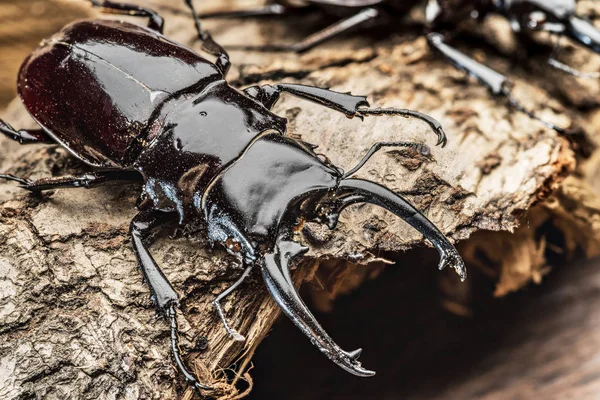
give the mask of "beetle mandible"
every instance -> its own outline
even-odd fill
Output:
[[[229,326],[220,304],[221,300],[239,286],[255,267],[260,269],[268,290],[283,311],[324,354],[346,371],[359,376],[370,376],[375,373],[362,367],[358,359],[361,350],[343,351],[319,324],[296,292],[289,271],[290,262],[308,250],[292,240],[292,229],[303,221],[316,221],[335,228],[340,212],[350,205],[365,202],[381,206],[408,222],[428,239],[441,254],[440,269],[450,264],[464,281],[466,274],[465,266],[456,249],[428,219],[399,195],[376,183],[350,177],[378,150],[385,146],[408,147],[427,155],[426,145],[408,142],[376,143],[356,167],[346,173],[315,152],[313,147],[286,135],[286,120],[269,111],[284,92],[312,101],[352,117],[362,118],[372,115],[415,117],[427,122],[438,136],[438,146],[446,144],[446,136],[439,123],[430,117],[415,111],[391,108],[370,108],[365,97],[297,84],[279,84],[250,87],[238,92],[225,81],[230,64],[228,53],[195,23],[204,50],[217,57],[213,64],[189,49],[162,36],[163,19],[151,9],[108,1],[91,0],[92,4],[116,13],[150,17],[148,27],[110,20],[90,20],[74,22],[44,42],[23,62],[18,79],[18,91],[24,105],[41,129],[17,130],[0,120],[0,132],[21,143],[58,143],[83,162],[95,168],[95,172],[80,175],[30,180],[3,173],[0,178],[16,181],[25,189],[35,192],[58,188],[89,188],[111,181],[142,181],[143,189],[138,206],[139,212],[131,222],[130,231],[135,254],[158,310],[170,322],[172,355],[179,371],[195,389],[209,389],[186,368],[179,347],[177,315],[179,296],[148,250],[145,240],[152,231],[173,219],[182,225],[195,221],[204,222],[210,242],[221,244],[244,264],[246,270],[232,286],[214,299],[213,303],[226,330],[236,340],[245,338]],[[191,1],[185,1],[195,15]]]
[[[576,0],[429,0],[426,9],[426,32],[429,45],[439,51],[457,67],[477,79],[489,89],[492,94],[506,96],[515,108],[561,133],[565,130],[541,119],[521,105],[510,94],[511,83],[507,77],[477,61],[447,44],[446,37],[455,30],[456,25],[466,19],[474,18],[481,21],[490,14],[499,14],[510,22],[511,29],[522,39],[528,38],[532,32],[541,31],[552,33],[560,37],[564,36],[600,54],[600,32],[592,23],[575,15]],[[298,2],[286,0],[269,0],[266,5],[257,8],[244,10],[204,13],[200,14],[199,18],[233,18],[276,15],[291,15],[305,11],[318,10],[341,19],[337,22],[311,35],[297,43],[289,45],[241,46],[242,48],[258,50],[304,52],[347,31],[362,26],[391,24],[405,18],[412,8],[423,3],[419,0],[305,0]],[[600,78],[600,74],[581,72],[561,62],[557,58],[560,43],[557,39],[554,50],[548,61],[551,66],[571,75],[587,78]]]

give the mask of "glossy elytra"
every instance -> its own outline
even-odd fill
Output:
[[[162,36],[163,19],[153,11],[137,6],[94,0],[92,4],[117,13],[149,17],[151,23],[146,27],[110,20],[89,20],[72,23],[44,42],[23,63],[18,79],[18,92],[25,106],[42,129],[18,131],[0,120],[0,132],[21,143],[58,143],[82,161],[95,168],[95,172],[81,175],[31,180],[4,174],[0,177],[19,182],[26,190],[37,191],[59,188],[93,187],[109,181],[142,181],[143,187],[137,213],[130,226],[133,247],[158,309],[170,322],[172,354],[177,367],[188,382],[198,389],[210,389],[208,382],[201,383],[186,367],[180,354],[177,321],[178,294],[154,260],[144,242],[153,230],[170,221],[183,225],[196,221],[204,222],[209,240],[222,245],[245,265],[245,270],[236,283],[213,300],[216,310],[232,339],[244,340],[243,336],[230,327],[219,302],[243,282],[255,267],[260,270],[268,290],[280,307],[324,354],[346,371],[359,376],[371,376],[373,372],[363,368],[358,360],[360,350],[343,351],[328,335],[315,319],[296,292],[289,273],[289,264],[307,249],[292,241],[292,230],[300,221],[317,221],[334,229],[340,212],[351,204],[366,202],[381,206],[408,222],[428,239],[441,254],[440,269],[450,264],[463,280],[466,276],[465,266],[455,248],[431,222],[399,195],[376,183],[350,177],[378,149],[385,146],[409,147],[427,156],[429,149],[421,144],[406,142],[377,143],[356,167],[346,173],[315,153],[313,147],[286,135],[286,120],[269,111],[283,92],[311,101],[353,117],[380,115],[415,117],[427,122],[438,136],[438,144],[445,145],[446,137],[438,122],[427,116],[411,110],[370,108],[364,97],[296,84],[253,86],[240,91],[230,86],[225,79],[230,63],[227,53],[195,21],[203,49],[217,58],[213,64],[189,49]]]
[[[563,132],[562,128],[541,119],[518,103],[510,94],[511,83],[507,77],[475,60],[448,44],[446,38],[451,35],[460,21],[473,18],[482,22],[489,14],[497,14],[507,19],[514,33],[520,38],[530,41],[531,33],[538,31],[549,32],[557,37],[555,48],[548,61],[551,66],[571,75],[586,78],[600,78],[600,73],[595,72],[591,73],[581,72],[559,61],[557,57],[560,49],[560,37],[566,37],[596,53],[600,53],[600,31],[590,22],[575,14],[576,0],[429,0],[425,11],[427,26],[426,31],[429,44],[444,55],[458,68],[475,77],[495,95],[506,96],[514,107],[559,132]],[[397,25],[398,21],[405,18],[413,7],[421,4],[422,0],[305,0],[301,1],[279,0],[271,0],[265,5],[250,9],[199,14],[199,18],[235,18],[276,15],[293,15],[314,10],[339,18],[337,22],[295,44],[287,45],[270,44],[265,46],[241,46],[242,48],[258,50],[304,52],[342,33],[355,28],[389,24]]]

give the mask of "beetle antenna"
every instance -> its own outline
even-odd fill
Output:
[[[384,147],[399,147],[412,148],[419,154],[426,157],[430,156],[431,152],[430,148],[426,145],[421,143],[411,142],[378,142],[373,145],[367,153],[357,164],[357,165],[347,172],[342,175],[342,179],[346,179],[360,170],[369,159],[379,150]]]

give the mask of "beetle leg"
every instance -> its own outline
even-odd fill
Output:
[[[277,241],[273,253],[266,254],[261,265],[261,269],[265,283],[270,293],[282,310],[303,333],[331,360],[345,370],[355,375],[364,377],[373,376],[375,372],[364,369],[358,359],[361,353],[361,349],[348,352],[341,349],[320,325],[297,293],[289,271],[289,263],[297,256],[305,253],[308,249],[295,242],[285,240],[280,237]]]
[[[358,13],[350,17],[337,22],[307,37],[300,42],[292,45],[274,45],[252,46],[238,46],[235,48],[240,48],[245,50],[266,51],[292,52],[301,53],[305,52],[328,40],[333,38],[351,29],[361,25],[379,16],[379,11],[374,8],[365,8]]]
[[[182,359],[179,344],[179,335],[176,310],[179,304],[179,296],[169,281],[155,261],[144,243],[144,241],[154,229],[165,223],[171,215],[166,213],[160,213],[152,211],[144,211],[136,215],[132,221],[130,227],[130,231],[134,249],[138,263],[151,290],[153,299],[160,312],[161,312],[170,320],[172,355],[179,371],[184,377],[186,381],[197,389],[211,389],[211,388],[201,384],[198,380],[186,367]]]
[[[149,28],[162,34],[164,27],[164,19],[156,12],[150,9],[136,5],[121,3],[105,0],[90,0],[93,6],[102,8],[104,12],[118,14],[134,16],[147,17],[150,19],[148,26]]]
[[[187,6],[190,10],[194,19],[195,24],[199,40],[201,41],[203,50],[212,55],[218,57],[215,64],[225,78],[231,66],[231,62],[228,54],[224,48],[212,39],[212,37],[208,32],[201,29],[200,19],[193,4],[193,0],[184,0]]]
[[[548,127],[555,130],[560,133],[565,133],[564,129],[544,120],[537,116],[532,111],[528,110],[515,99],[510,93],[511,83],[507,77],[467,56],[463,53],[448,45],[444,41],[444,36],[438,33],[431,33],[427,35],[427,39],[430,45],[438,50],[446,57],[452,61],[457,68],[462,70],[473,76],[482,83],[487,86],[493,95],[503,95],[509,100],[510,104],[518,110],[526,114],[531,118],[539,121]]]
[[[559,36],[551,54],[548,60],[548,64],[552,67],[574,77],[588,79],[596,79],[600,78],[600,72],[583,72],[576,69],[558,60],[558,54],[560,50],[560,40],[562,36]]]
[[[141,177],[136,171],[105,171],[103,172],[92,172],[79,176],[69,176],[45,178],[36,180],[32,180],[21,178],[8,174],[0,174],[0,179],[4,179],[19,182],[22,188],[34,192],[63,188],[92,188],[110,181],[139,181]]]
[[[23,129],[17,131],[13,127],[1,120],[0,121],[0,132],[9,138],[13,140],[17,141],[21,144],[50,143],[55,143],[45,132],[43,129],[35,129],[31,130]]]
[[[234,340],[242,342],[246,340],[244,336],[237,332],[235,329],[231,328],[226,318],[223,310],[221,306],[220,302],[235,290],[249,275],[252,270],[253,265],[249,265],[245,270],[240,278],[231,286],[219,295],[213,300],[213,304],[216,309],[219,316],[225,328],[228,333]]]
[[[277,84],[273,85],[255,86],[245,88],[244,93],[258,101],[270,110],[279,99],[282,92],[286,92],[303,99],[311,101],[329,108],[343,113],[350,118],[357,117],[361,118],[371,115],[395,115],[418,118],[424,121],[434,130],[438,137],[438,144],[444,146],[446,142],[446,136],[439,122],[433,118],[429,116],[419,112],[406,109],[388,108],[367,108],[369,104],[365,96],[358,96],[347,93],[336,92],[329,89],[315,87],[297,84]]]
[[[430,150],[428,146],[424,144],[420,143],[412,142],[378,142],[373,145],[367,153],[357,164],[357,165],[347,172],[342,175],[342,179],[347,178],[354,174],[363,167],[366,162],[378,151],[383,147],[401,147],[412,148],[418,153],[426,157],[430,156]]]

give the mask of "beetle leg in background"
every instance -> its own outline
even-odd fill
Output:
[[[63,188],[92,188],[111,181],[141,181],[141,175],[134,171],[104,171],[102,172],[92,172],[77,176],[69,176],[45,178],[36,180],[32,180],[21,178],[8,174],[0,174],[0,179],[4,179],[19,182],[22,188],[34,192]]]
[[[228,333],[234,340],[239,341],[246,341],[245,337],[236,331],[235,329],[231,328],[226,318],[223,310],[221,306],[220,302],[235,290],[249,275],[252,270],[253,265],[249,265],[244,271],[241,277],[231,286],[219,295],[213,300],[213,304],[216,309],[221,320],[225,328]]]
[[[198,380],[186,367],[182,359],[179,344],[179,336],[176,309],[179,304],[179,297],[169,281],[155,261],[145,245],[144,241],[154,229],[166,223],[169,219],[173,218],[173,214],[150,211],[141,211],[131,222],[130,229],[134,250],[140,267],[151,290],[153,299],[160,312],[161,312],[170,320],[172,355],[179,371],[184,377],[186,381],[197,389],[211,389],[210,387],[200,384]]]
[[[562,36],[559,36],[551,54],[548,60],[548,64],[552,67],[574,77],[586,79],[596,79],[600,78],[600,72],[583,72],[576,69],[558,60],[558,54],[560,50],[560,40]]]
[[[190,10],[194,19],[195,24],[199,40],[201,41],[203,50],[217,58],[215,64],[225,78],[231,66],[231,62],[228,54],[223,47],[213,40],[212,36],[208,32],[201,29],[200,19],[193,4],[193,0],[184,0],[187,6]]]
[[[445,43],[443,35],[435,32],[427,34],[427,39],[430,45],[435,48],[451,61],[457,68],[466,72],[488,87],[493,95],[502,95],[508,98],[511,105],[531,118],[539,121],[548,127],[555,130],[560,133],[564,133],[564,129],[557,126],[536,116],[532,111],[528,110],[515,99],[510,93],[511,83],[507,77],[488,67],[480,63],[454,48]]]
[[[290,8],[284,7],[283,5],[277,4],[267,4],[262,7],[229,11],[223,11],[203,13],[199,13],[198,16],[201,19],[216,19],[239,18],[267,16],[275,16],[288,14],[298,7]]]
[[[269,109],[271,109],[279,99],[282,92],[286,92],[303,99],[311,101],[329,108],[343,113],[350,118],[357,117],[361,118],[371,115],[397,115],[407,117],[412,117],[420,119],[427,123],[434,131],[438,137],[438,144],[444,146],[446,142],[446,136],[439,122],[431,117],[416,111],[406,109],[386,108],[367,108],[369,104],[365,96],[358,96],[347,93],[336,92],[329,89],[315,87],[298,84],[276,84],[274,85],[253,86],[245,89],[245,93],[259,102]]]
[[[46,144],[55,143],[45,132],[43,129],[35,129],[31,130],[23,129],[17,131],[13,127],[1,120],[0,121],[0,132],[9,138],[13,140],[17,141],[21,144],[25,144],[46,143]]]
[[[357,164],[357,165],[347,172],[343,174],[342,179],[347,178],[354,174],[363,167],[366,162],[378,151],[383,147],[399,147],[412,148],[421,155],[426,156],[430,156],[431,151],[427,145],[421,143],[411,142],[376,142],[370,149],[367,153]]]
[[[164,24],[164,19],[156,12],[150,9],[136,5],[114,2],[106,0],[90,0],[93,6],[102,8],[104,12],[125,15],[144,17],[148,17],[149,21],[148,28],[163,34]]]
[[[365,8],[358,13],[350,17],[337,22],[330,26],[309,36],[298,43],[291,45],[274,45],[252,46],[241,46],[237,47],[245,50],[268,51],[293,52],[302,53],[307,51],[326,41],[331,39],[351,29],[361,25],[379,16],[379,11],[374,8]]]

